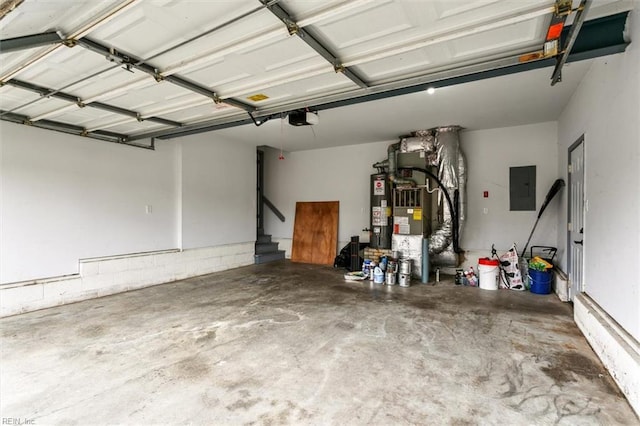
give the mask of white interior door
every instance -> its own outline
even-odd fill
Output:
[[[584,230],[585,189],[584,184],[584,138],[582,137],[570,148],[569,157],[569,205],[568,244],[569,249],[568,254],[569,273],[570,283],[570,296],[572,300],[578,294],[584,291],[583,272]]]

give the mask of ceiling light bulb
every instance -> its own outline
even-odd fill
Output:
[[[430,87],[425,91],[430,95],[431,95],[435,93],[435,88],[431,87]]]

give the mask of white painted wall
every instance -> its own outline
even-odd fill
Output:
[[[584,253],[585,269],[584,287],[587,294],[636,339],[640,341],[640,288],[636,272],[640,259],[640,123],[640,9],[635,7],[628,28],[632,42],[625,53],[596,59],[560,117],[558,129],[559,151],[559,172],[566,177],[568,147],[584,133],[585,139],[585,183],[588,206],[585,217]],[[561,258],[566,270],[566,242],[567,200],[566,193],[562,200],[562,209],[558,219],[558,246],[563,249]]]
[[[184,249],[254,241],[256,233],[256,150],[255,145],[222,140],[213,133],[196,135],[178,139],[170,142],[180,144],[182,163],[182,241]]]
[[[499,252],[505,251],[515,242],[521,252],[535,222],[539,210],[549,189],[558,177],[556,156],[557,148],[557,126],[555,122],[536,124],[496,129],[460,132],[461,148],[466,157],[468,166],[467,197],[467,220],[461,236],[461,247],[466,250],[488,251],[494,243]],[[520,166],[536,166],[536,211],[510,211],[509,186],[509,168]],[[531,241],[530,245],[556,246],[557,225],[557,216],[559,209],[559,201],[555,199],[548,206],[540,220]],[[489,198],[483,198],[483,191],[489,191]]]
[[[1,167],[0,240],[0,282],[5,283],[78,273],[78,260],[83,258],[177,248],[175,145],[161,143],[155,151],[139,149],[3,122],[0,128]],[[146,205],[151,206],[151,214],[146,213]]]
[[[376,171],[371,165],[385,158],[387,146],[392,142],[377,142],[379,143],[363,144],[332,148],[285,153],[285,160],[278,160],[279,151],[271,149],[265,150],[265,195],[282,212],[286,219],[284,223],[280,222],[269,209],[265,207],[265,233],[272,234],[275,239],[292,239],[296,201],[340,201],[338,241],[340,246],[346,244],[352,235],[361,235],[361,229],[369,227],[369,176]]]
[[[189,249],[253,242],[255,238],[256,209],[255,194],[255,146],[217,139],[211,135],[199,135],[168,141],[158,141],[155,152],[2,122],[0,129],[1,166],[0,241],[0,283],[10,283],[79,273],[79,259],[180,248]],[[150,206],[152,212],[147,214],[145,206]]]
[[[540,207],[548,190],[557,177],[557,127],[555,122],[514,127],[466,132],[461,132],[461,146],[468,162],[468,202],[467,221],[462,235],[461,246],[464,250],[480,251],[489,256],[492,243],[500,250],[507,250],[514,241],[522,248],[537,217],[537,212],[509,212],[509,167],[535,165],[537,169],[537,202]],[[283,213],[288,220],[283,224],[267,209],[265,230],[283,243],[283,248],[287,248],[284,240],[292,238],[296,201],[340,201],[339,240],[343,245],[353,235],[360,235],[362,229],[369,226],[369,175],[376,171],[370,165],[385,158],[388,145],[397,141],[389,141],[333,148],[285,153],[286,160],[278,160],[279,151],[269,150],[265,152],[265,194]],[[538,245],[556,246],[558,201],[549,206],[539,224],[531,243]],[[484,190],[489,190],[489,199],[481,198]],[[488,208],[488,214],[483,213],[484,208]]]

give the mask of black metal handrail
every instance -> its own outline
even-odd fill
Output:
[[[262,198],[265,205],[270,208],[271,211],[279,218],[281,222],[285,222],[285,217],[277,208],[267,197],[263,195]]]

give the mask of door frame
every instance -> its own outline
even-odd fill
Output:
[[[264,230],[264,204],[263,200],[264,194],[264,151],[257,147],[256,154],[256,201],[257,205],[256,218],[256,237],[259,237]]]
[[[567,163],[568,179],[567,215],[567,274],[570,279],[572,273],[571,269],[572,261],[572,230],[568,228],[572,217],[572,205],[571,201],[572,193],[572,187],[573,173],[569,172],[571,166],[572,154],[580,145],[582,145],[583,153],[583,183],[582,187],[583,199],[583,227],[586,210],[586,187],[585,183],[586,179],[585,173],[586,165],[585,156],[586,158],[586,149],[584,133],[574,143],[569,146],[568,151]],[[570,293],[570,299],[572,302],[577,294],[584,292],[584,271],[585,267],[584,258],[584,246],[583,244],[582,254],[583,260],[581,264],[582,266],[582,281],[579,289],[576,289],[571,281],[569,289]]]

